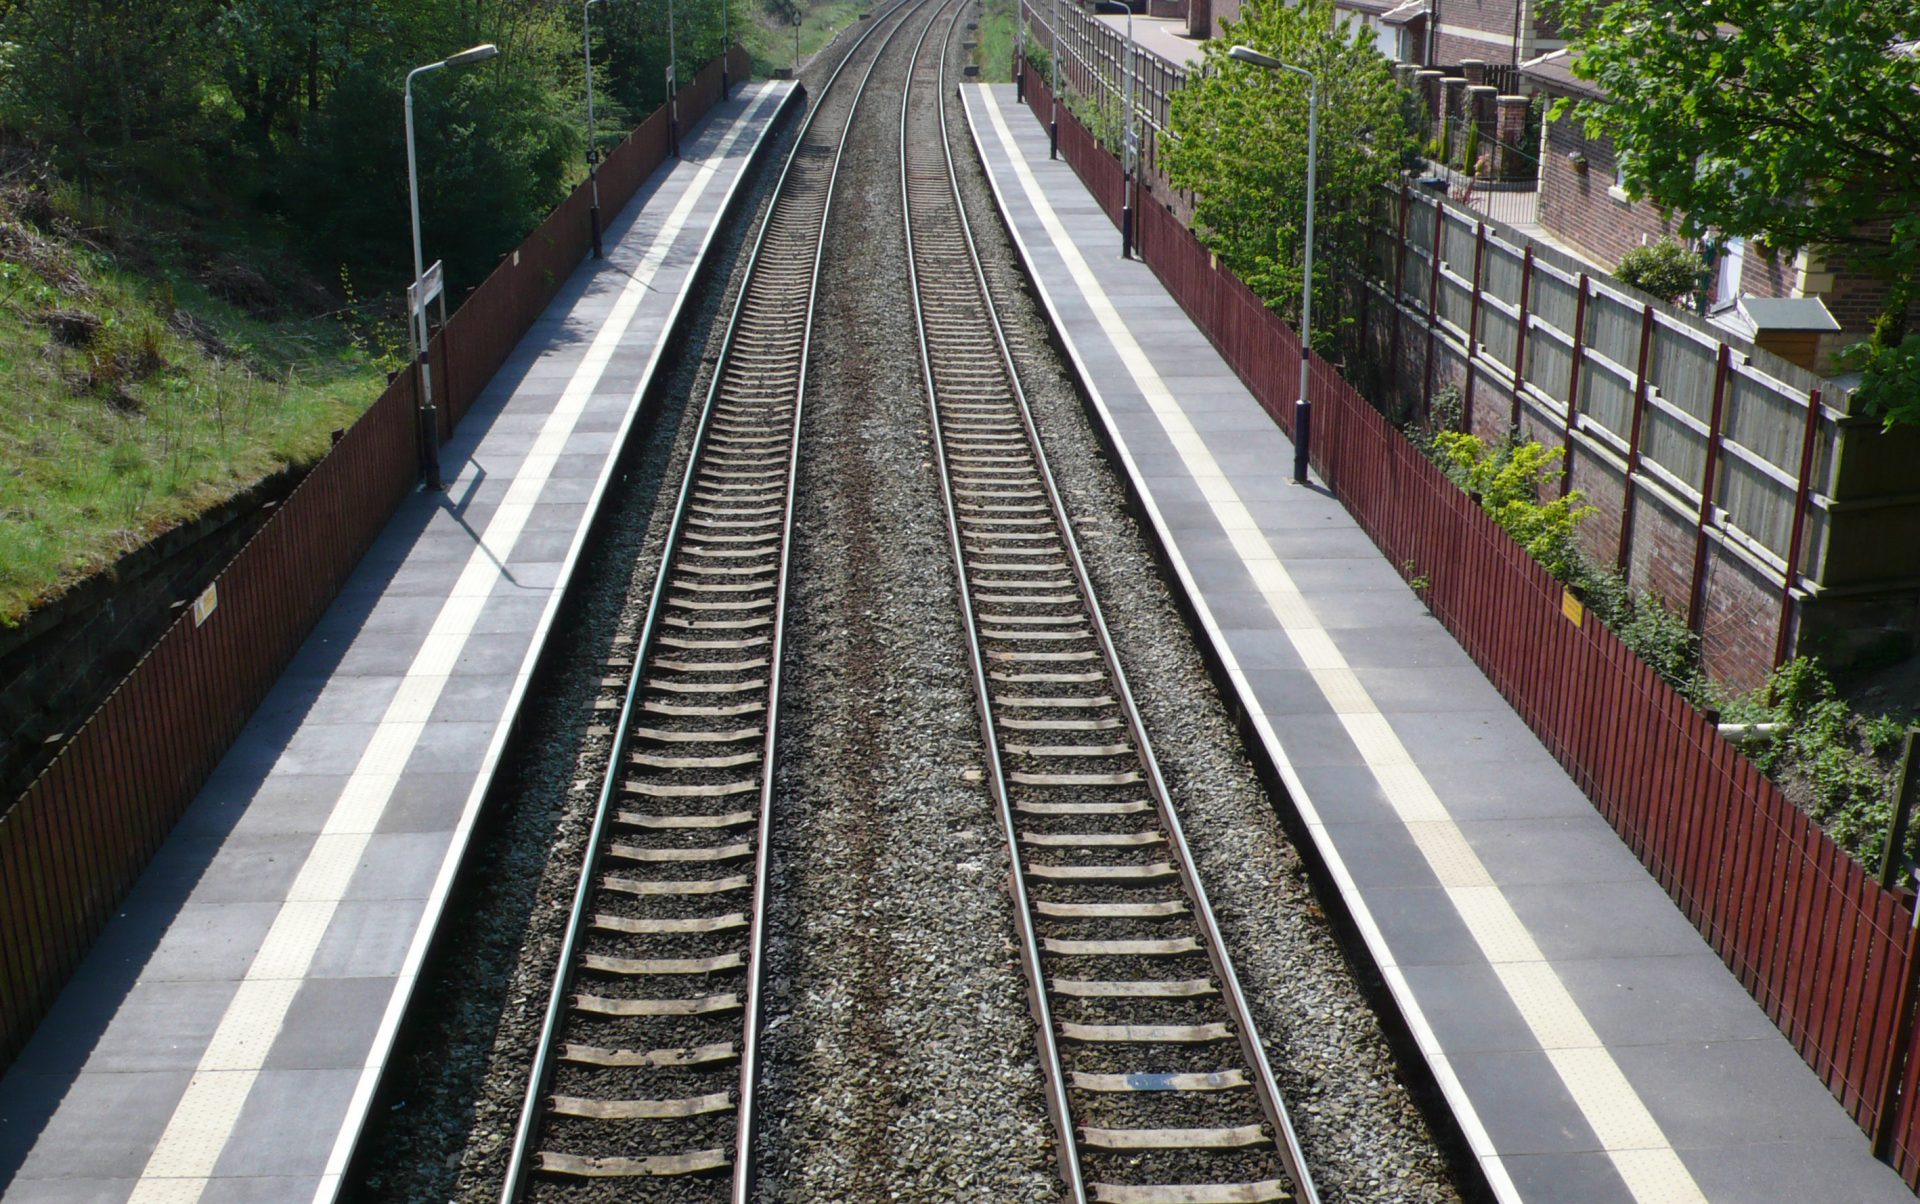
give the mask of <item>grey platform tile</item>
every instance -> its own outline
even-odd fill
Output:
[[[1501,1161],[1522,1199],[1547,1204],[1635,1204],[1635,1199],[1614,1167],[1612,1158],[1603,1152],[1579,1152],[1564,1154],[1539,1154],[1502,1157]],[[1717,1204],[1720,1197],[1710,1196]]]
[[[135,1179],[143,1171],[154,1143],[160,1138],[191,1077],[190,1070],[117,1073],[83,1073],[77,1076],[8,1075],[0,1102],[0,1116],[12,1134],[0,1139],[0,1171],[17,1160],[19,1171],[5,1198],[12,1204],[20,1180],[99,1179]]]
[[[1448,1060],[1472,1100],[1495,1148],[1504,1155],[1563,1154],[1598,1151],[1603,1148],[1547,1056],[1536,1050],[1449,1053]]]
[[[1205,599],[1217,626],[1225,630],[1281,630],[1279,621],[1266,597],[1250,584],[1247,588],[1240,590],[1216,590],[1207,592]]]
[[[339,904],[314,956],[308,977],[393,977],[399,972],[423,911],[423,901],[410,900],[348,901]]]
[[[1465,821],[1460,824],[1464,836],[1496,882],[1504,886],[1612,882],[1646,883],[1647,871],[1597,812],[1551,818]]]
[[[1711,1148],[1678,1151],[1706,1197],[1716,1204],[1779,1204],[1783,1201],[1821,1201],[1836,1204],[1911,1204],[1915,1194],[1904,1186],[1891,1168],[1865,1155],[1865,1137],[1858,1134],[1829,1140],[1717,1145]]]
[[[125,982],[123,974],[96,969],[90,960],[62,993],[57,1005],[37,1027],[32,1040],[13,1065],[12,1073],[34,1075],[72,1075],[84,1069],[93,1072],[190,1071],[196,1067],[238,985],[234,982]]]
[[[1256,703],[1272,723],[1282,746],[1295,765],[1360,764],[1357,754],[1350,756],[1340,750],[1352,747],[1342,728],[1342,741],[1331,745],[1337,755],[1329,757],[1306,727],[1296,722],[1302,716],[1332,717],[1331,708],[1315,679],[1306,669],[1251,666],[1241,663]]]
[[[1591,804],[1543,748],[1534,755],[1516,758],[1497,766],[1478,764],[1440,764],[1421,767],[1429,782],[1456,821],[1596,816]]]
[[[1550,960],[1672,955],[1695,956],[1709,951],[1703,939],[1654,882],[1644,875],[1639,882],[1566,883],[1549,885],[1502,885],[1503,893],[1544,955]]]
[[[1163,495],[1156,490],[1153,500],[1163,522],[1176,535],[1189,530],[1208,533],[1218,533],[1223,530],[1210,503],[1193,490],[1189,496]]]
[[[357,604],[357,598],[329,609],[312,634],[331,640],[340,639],[350,640],[363,633],[380,632],[411,635],[421,639],[430,628],[439,610],[440,598],[425,595],[388,594],[365,596],[365,604]]]
[[[1349,559],[1378,560],[1379,551],[1368,537],[1357,528],[1329,522],[1319,526],[1262,525],[1261,532],[1276,555],[1288,566],[1299,560]]]
[[[342,597],[423,595],[443,599],[458,579],[463,565],[450,562],[421,562],[389,566],[362,564],[349,578],[342,590]]]
[[[1610,1046],[1647,1045],[1777,1039],[1777,1029],[1713,953],[1705,952],[1696,955],[1560,961],[1555,970],[1603,1042]]]
[[[369,839],[347,890],[347,897],[356,900],[424,900],[431,889],[447,853],[446,832],[376,832]]]
[[[453,676],[509,676],[519,673],[531,644],[531,629],[524,629],[518,632],[506,633],[475,634],[468,639],[453,667]],[[524,578],[540,570],[542,566],[516,566],[513,574],[528,593],[549,593],[553,583],[549,581],[539,587],[531,584]],[[546,565],[548,569],[557,575],[558,565]]]
[[[289,737],[273,765],[275,772],[285,775],[319,774],[330,775],[355,766],[367,750],[378,728],[379,713],[374,713],[366,721],[355,723],[305,724]]]
[[[289,1008],[280,1033],[269,1052],[265,1064],[271,1069],[355,1069],[364,1065],[374,1037],[394,989],[393,979],[365,977],[361,978],[310,978],[302,984]]]
[[[563,561],[571,550],[576,538],[576,530],[539,530],[527,529],[520,534],[508,555],[508,562],[517,571],[520,566],[543,562]]]
[[[1787,1042],[1778,1039],[1621,1047],[1614,1050],[1615,1058],[1669,1138],[1678,1147],[1852,1138],[1863,1141],[1858,1130]]]
[[[422,637],[409,633],[379,632],[358,632],[350,640],[318,634],[310,638],[289,666],[288,674],[311,680],[329,680],[341,676],[393,676],[405,673],[420,648]],[[451,578],[445,583],[449,592],[454,582]]]
[[[476,781],[475,773],[470,771],[455,773],[405,773],[398,783],[376,827],[376,832],[450,832],[459,819]]]
[[[1316,616],[1329,632],[1353,628],[1374,629],[1439,625],[1415,593],[1403,586],[1399,591],[1380,590],[1320,590],[1309,596],[1308,601]]]
[[[543,501],[535,504],[530,510],[525,525],[525,531],[565,531],[569,533],[577,531],[586,517],[587,504],[579,502],[551,503]]]
[[[264,1177],[283,1180],[289,1177],[318,1177],[323,1173],[338,1130],[360,1076],[359,1069],[284,1070],[268,1068],[259,1072],[245,1105],[214,1170],[214,1178]]]
[[[1436,888],[1368,888],[1361,892],[1393,954],[1393,960],[1403,966],[1435,964],[1484,964],[1484,955],[1442,889]]]
[[[272,775],[223,765],[202,789],[174,829],[177,836],[221,836],[234,831],[301,833],[318,833],[346,781],[346,775]]]
[[[433,724],[448,722],[482,722],[493,725],[502,717],[508,693],[516,677],[514,673],[468,674],[447,677],[430,719]],[[518,627],[506,627],[506,618],[516,613],[518,608],[502,608],[498,622],[502,630],[525,632],[532,629],[534,618],[529,617]],[[535,612],[545,607],[546,596],[526,593],[510,600],[517,602],[540,603]],[[495,604],[503,600],[496,598],[483,613],[483,620],[495,610]]]
[[[304,1176],[255,1176],[211,1179],[199,1198],[199,1204],[289,1204],[313,1199],[320,1183],[320,1175]]]
[[[1242,670],[1251,673],[1254,669],[1287,670],[1305,674],[1302,662],[1289,637],[1280,629],[1276,620],[1272,625],[1254,629],[1223,629],[1221,633]],[[1313,685],[1313,694],[1319,695],[1318,686]],[[1306,678],[1306,684],[1311,685],[1311,678]]]
[[[1336,715],[1324,712],[1276,716],[1272,722],[1277,738],[1289,761],[1296,766],[1363,765],[1365,761]]]
[[[1403,712],[1389,716],[1392,727],[1415,762],[1423,767],[1431,764],[1476,763],[1497,766],[1519,757],[1544,751],[1537,738],[1510,709],[1445,712]]]
[[[1402,971],[1438,1041],[1450,1057],[1478,1053],[1537,1049],[1538,1041],[1490,965],[1484,962],[1402,966]]]
[[[1407,592],[1411,589],[1397,570],[1382,556],[1371,560],[1344,558],[1315,560],[1305,559],[1287,564],[1287,570],[1295,585],[1313,602],[1323,593],[1374,590],[1386,592]],[[1306,514],[1305,508],[1296,509],[1289,507],[1289,512]],[[1262,512],[1255,510],[1256,517]]]
[[[222,836],[183,836],[166,842],[144,873],[152,889],[174,892],[196,903],[270,902],[284,899],[316,837],[311,833],[262,831],[249,829]]]
[[[324,724],[361,723],[383,714],[399,689],[402,677],[397,674],[388,676],[359,676],[334,679],[316,688],[312,681],[284,682],[275,686],[261,706],[256,709],[252,722],[278,723],[282,721],[307,725]]]
[[[407,762],[405,775],[420,774],[477,773],[483,756],[493,738],[497,725],[497,720],[475,720],[471,721],[435,721],[427,725]]]
[[[510,590],[549,593],[557,587],[562,567],[561,562],[556,560],[533,563],[518,563],[511,565],[501,581],[496,587],[495,594]]]
[[[145,956],[141,977],[150,981],[237,981],[244,976],[280,908],[279,902],[242,902],[238,903],[186,904],[166,919],[165,933],[155,945],[144,925],[111,923],[96,944],[94,953],[110,962],[131,960],[136,965]],[[148,906],[158,894],[143,881],[126,903],[124,914],[131,916]]]
[[[1400,824],[1400,818],[1384,794],[1371,770],[1362,766],[1303,766],[1295,771],[1321,821],[1327,824],[1341,824],[1343,837],[1368,839],[1367,826],[1378,824]]]
[[[46,1178],[6,1180],[0,1177],[0,1193],[9,1204],[125,1204],[138,1183],[136,1179],[87,1178]]]
[[[1398,889],[1435,887],[1439,885],[1425,857],[1413,842],[1405,827],[1397,823],[1344,824],[1329,822],[1324,826],[1328,836],[1336,843],[1350,876],[1363,893],[1372,888]]]
[[[1402,713],[1434,712],[1457,708],[1486,711],[1506,706],[1504,700],[1477,668],[1468,665],[1456,667],[1427,667],[1415,669],[1377,666],[1356,669],[1355,673],[1382,712],[1392,716]]]

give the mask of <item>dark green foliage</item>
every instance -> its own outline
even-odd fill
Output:
[[[585,173],[581,9],[576,0],[38,0],[0,7],[0,120],[52,150],[60,168],[92,188],[153,193],[212,215],[285,224],[317,275],[331,280],[343,267],[372,294],[392,296],[411,268],[401,97],[406,72],[484,40],[499,44],[503,55],[489,64],[423,76],[415,87],[426,255],[446,259],[456,289],[477,282]],[[593,9],[600,131],[609,144],[623,133],[623,122],[662,103],[668,38],[663,5],[608,2]],[[737,0],[688,0],[674,7],[681,82],[721,51],[723,3],[735,3],[732,33],[742,32]]]
[[[1160,142],[1161,162],[1174,185],[1196,191],[1195,230],[1210,249],[1273,308],[1296,320],[1302,284],[1309,100],[1305,80],[1229,59],[1228,48],[1238,42],[1317,74],[1321,91],[1314,284],[1316,343],[1328,340],[1338,321],[1339,265],[1361,262],[1376,198],[1413,150],[1401,90],[1367,30],[1335,20],[1331,0],[1252,0],[1237,20],[1224,22],[1222,38],[1205,44],[1205,68],[1171,99],[1172,138]]]
[[[1667,237],[1652,244],[1632,248],[1621,257],[1615,273],[1619,280],[1663,301],[1675,302],[1700,288],[1707,275],[1707,265],[1700,256]]]

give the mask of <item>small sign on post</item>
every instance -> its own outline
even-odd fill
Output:
[[[217,582],[209,585],[195,600],[192,606],[192,614],[196,629],[205,624],[217,608],[218,604]]]
[[[424,314],[426,307],[443,294],[444,284],[443,261],[435,261],[425,272],[419,281],[407,287],[407,300],[410,313],[418,315]]]

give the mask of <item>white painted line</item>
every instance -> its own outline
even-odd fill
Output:
[[[480,538],[342,793],[237,991],[130,1197],[131,1204],[194,1204],[205,1189],[316,952],[389,800],[484,606],[556,463],[556,455],[528,455]],[[534,442],[534,448],[563,448],[681,232],[715,174],[698,170],[633,270]],[[449,854],[406,962],[401,986],[415,978],[431,920],[451,883],[454,858]],[[508,734],[502,723],[480,768],[478,782],[454,839],[453,850],[463,848],[481,794]],[[724,157],[775,93],[765,90],[722,140],[713,157]],[[364,1068],[349,1117],[362,1111],[376,1068]],[[346,1156],[336,1142],[322,1194],[330,1195]],[[538,640],[522,665],[511,703],[519,698],[538,652]],[[389,1042],[397,1017],[391,1004],[374,1048]],[[560,599],[557,587],[549,601],[549,613]]]
[[[1204,444],[1176,437],[1191,429],[1172,394],[1130,331],[1040,187],[1005,120],[998,96],[985,87],[965,89],[970,106],[979,101],[1033,212],[1104,337],[1108,339],[1234,542],[1259,564],[1255,583],[1457,911],[1636,1199],[1651,1204],[1704,1204],[1704,1197],[1670,1143],[1477,856],[1268,545],[1242,518],[1248,513]],[[1243,700],[1313,835],[1497,1194],[1508,1201],[1520,1198],[1470,1099],[1451,1068],[1265,714],[1243,689]],[[1171,538],[1162,543],[1230,675],[1244,687],[1245,677]],[[1140,479],[1133,457],[1097,390],[1091,390],[1130,474]],[[1072,333],[1055,322],[1084,379],[1090,381]],[[1150,493],[1141,488],[1142,502],[1163,537],[1168,531]],[[1033,275],[1049,309],[1055,310],[1050,283],[1037,270]],[[1014,223],[1008,222],[1023,256],[1032,264],[1031,250]],[[1007,201],[996,177],[988,173],[1004,210]]]

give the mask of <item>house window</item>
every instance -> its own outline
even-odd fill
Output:
[[[1716,268],[1711,309],[1716,313],[1733,308],[1738,303],[1744,261],[1745,245],[1743,237],[1729,236],[1720,244]]]
[[[1613,157],[1613,177],[1607,191],[1610,197],[1623,203],[1631,201],[1631,196],[1626,187],[1627,155],[1624,151],[1615,150]]]

